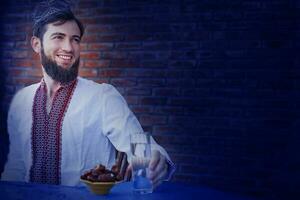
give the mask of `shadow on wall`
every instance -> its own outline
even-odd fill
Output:
[[[6,124],[7,115],[8,107],[4,104],[5,100],[6,92],[5,83],[8,76],[7,75],[7,68],[3,67],[1,68],[0,79],[0,176],[2,172],[7,158],[7,156],[9,143]],[[0,30],[3,30],[3,23],[1,22],[2,16],[6,15],[6,5],[5,3],[1,5],[0,10]],[[4,66],[3,60],[4,56],[3,45],[0,45],[0,66]],[[3,31],[1,31],[0,34],[0,44],[4,44],[3,43],[6,39],[4,33],[3,35]]]
[[[4,105],[3,106],[3,101],[5,94],[5,89],[4,85],[6,74],[6,72],[2,71],[1,70],[0,79],[0,106],[1,104],[0,111],[0,174],[2,173],[6,159],[8,151],[8,142],[9,144],[7,131],[6,124],[7,112]],[[0,65],[2,65],[2,63],[0,60]],[[2,56],[1,54],[0,52],[0,56]]]
[[[282,157],[281,163],[282,163],[278,173],[271,177],[270,183],[272,188],[271,195],[276,199],[299,199],[300,195],[300,189],[299,191],[300,183],[300,159],[299,155],[300,151],[300,137],[299,133],[300,123],[300,119],[294,123],[292,130],[293,134],[291,136],[288,140],[288,143],[285,151]]]

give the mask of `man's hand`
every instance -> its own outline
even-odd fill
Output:
[[[161,184],[163,180],[165,180],[166,177],[168,172],[168,164],[167,164],[165,156],[164,156],[157,150],[155,150],[151,152],[151,159],[149,165],[150,172],[148,178],[150,179],[153,186],[153,188],[155,188]],[[132,175],[132,164],[130,164],[127,168],[125,175],[125,180],[128,181],[129,181]]]
[[[168,172],[168,167],[165,156],[161,154],[158,150],[153,150],[155,151],[152,151],[151,159],[149,165],[150,172],[149,175],[149,179],[151,180],[153,187],[154,188],[155,188],[162,183],[163,179],[164,181],[166,177]]]

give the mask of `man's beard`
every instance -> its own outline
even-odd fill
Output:
[[[78,75],[79,64],[80,62],[80,58],[78,58],[75,62],[69,69],[65,69],[59,65],[54,61],[53,61],[45,55],[44,50],[42,47],[41,56],[41,61],[44,69],[47,74],[54,80],[64,84],[64,83],[68,83],[76,79]]]

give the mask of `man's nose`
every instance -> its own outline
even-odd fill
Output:
[[[73,52],[73,48],[72,44],[70,40],[66,39],[65,41],[64,39],[62,46],[62,50],[66,51],[67,52]]]

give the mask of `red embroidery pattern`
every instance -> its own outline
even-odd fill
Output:
[[[40,86],[37,90],[34,98],[33,111],[33,119],[31,140],[32,144],[32,165],[30,171],[30,181],[33,182],[51,184],[60,184],[61,148],[61,132],[63,119],[66,112],[74,90],[78,81],[76,80],[71,83],[67,85],[60,88],[55,95],[50,112],[48,116],[46,109],[47,95],[47,89],[46,85],[43,80]]]

